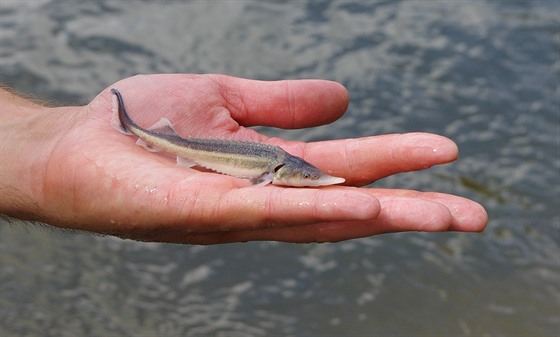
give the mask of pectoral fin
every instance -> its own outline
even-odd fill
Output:
[[[251,183],[255,185],[262,186],[266,185],[273,181],[274,176],[274,172],[267,172],[262,175],[258,177],[250,179]]]

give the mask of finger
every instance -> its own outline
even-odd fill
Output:
[[[250,229],[255,230],[264,228],[283,227],[322,222],[374,219],[380,212],[380,206],[377,198],[356,188],[330,188],[312,189],[284,188],[273,186],[266,187],[250,187],[232,190],[222,195],[211,211],[213,223],[219,223],[221,227],[213,230],[216,231]],[[208,232],[213,231],[211,227],[204,225],[198,228],[191,227],[191,231]]]
[[[203,244],[267,240],[302,243],[307,242],[334,242],[386,233],[409,231],[422,231],[431,232],[446,231],[479,232],[484,230],[488,221],[487,213],[481,205],[465,198],[439,193],[426,193],[415,191],[386,189],[388,190],[373,190],[378,197],[382,208],[381,212],[375,219],[360,221],[346,221],[323,223],[317,223],[295,227],[279,228],[269,228],[257,231],[246,232],[248,231],[227,232],[216,234],[190,236],[184,239],[190,242]]]
[[[284,149],[293,154],[299,156],[312,163],[327,173],[335,176],[344,177],[348,185],[365,185],[384,177],[397,173],[425,169],[435,165],[447,163],[455,160],[458,155],[458,149],[455,143],[446,137],[427,133],[409,133],[405,134],[394,134],[352,139],[335,140],[310,143],[293,142],[286,144],[280,144]],[[270,140],[279,142],[281,140]]]
[[[391,189],[375,189],[371,192],[381,200],[388,196],[397,196],[413,198],[417,198],[428,201],[436,202],[446,207],[452,216],[449,230],[465,232],[482,232],[486,227],[488,223],[488,215],[483,206],[476,202],[463,197],[434,192],[422,192],[409,190]]]
[[[215,75],[215,79],[219,86],[227,108],[231,113],[233,118],[245,126],[263,125],[285,128],[301,128],[331,123],[337,119],[346,111],[349,101],[347,90],[340,83],[323,80],[294,80],[272,81],[260,81],[237,78],[223,75]]]
[[[173,191],[166,200],[167,213],[155,216],[161,220],[158,226],[127,228],[111,234],[121,237],[146,241],[205,244],[252,240],[269,238],[275,240],[268,232],[277,233],[272,229],[285,227],[293,230],[284,233],[286,241],[290,232],[294,242],[303,241],[299,236],[308,235],[305,231],[300,234],[299,229],[308,227],[305,225],[327,222],[365,221],[377,217],[380,211],[380,205],[376,198],[357,189],[343,188],[309,189],[281,188],[270,186],[265,188],[253,187],[243,188],[224,193],[218,201],[213,202],[191,189],[188,200],[204,207],[194,207],[181,197],[176,199]],[[212,187],[201,187],[202,190],[210,190]],[[171,216],[173,223],[167,222]]]
[[[212,233],[219,236],[223,233],[235,231],[257,231],[261,229],[303,225],[322,222],[374,219],[380,213],[380,206],[377,198],[360,190],[349,188],[301,189],[270,186],[264,187],[247,187],[227,191],[215,189],[209,180],[207,184],[198,184],[196,189],[190,188],[182,189],[180,185],[175,191],[166,193],[165,210],[151,206],[147,225],[139,226],[128,226],[116,235],[141,240],[171,242],[187,242],[185,238],[195,235]]]
[[[324,242],[336,242],[386,233],[409,231],[418,231],[437,232],[447,230],[452,222],[451,216],[447,208],[440,203],[412,198],[402,197],[385,197],[381,200],[382,208],[378,218],[367,220],[343,221],[311,224],[294,227],[270,228],[252,231],[237,231],[207,234],[190,235],[182,239],[192,243],[205,244],[224,243],[267,240],[297,243]]]

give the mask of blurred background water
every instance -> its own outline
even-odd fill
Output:
[[[333,125],[304,130],[261,129],[269,135],[310,141],[314,140],[421,131],[443,134],[458,142],[462,157],[455,163],[419,172],[401,174],[376,182],[374,186],[443,191],[475,199],[487,207],[491,223],[483,234],[447,233],[434,234],[416,233],[392,234],[332,244],[297,245],[265,242],[204,247],[196,246],[141,243],[112,238],[47,230],[42,227],[19,223],[0,225],[0,336],[468,336],[558,336],[560,332],[560,98],[560,8],[557,1],[237,1],[105,1],[3,0],[0,4],[0,82],[37,97],[66,104],[84,104],[115,81],[139,73],[223,73],[256,79],[321,78],[339,81],[349,89],[351,100],[347,115]]]

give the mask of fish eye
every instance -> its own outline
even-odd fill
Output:
[[[312,176],[308,173],[303,173],[302,175],[303,179],[308,179]]]

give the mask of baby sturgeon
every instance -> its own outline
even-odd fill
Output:
[[[177,156],[177,164],[190,167],[196,165],[221,173],[241,178],[249,178],[253,184],[263,185],[270,184],[301,187],[306,186],[322,186],[343,183],[346,179],[327,175],[314,166],[302,159],[288,153],[279,147],[257,143],[216,139],[183,138],[177,135],[170,122],[166,118],[162,118],[153,128],[145,129],[138,126],[130,117],[126,111],[121,93],[116,89],[111,89],[112,93],[116,96],[118,104],[118,127],[121,132],[139,137],[138,143],[150,151],[160,150]]]

